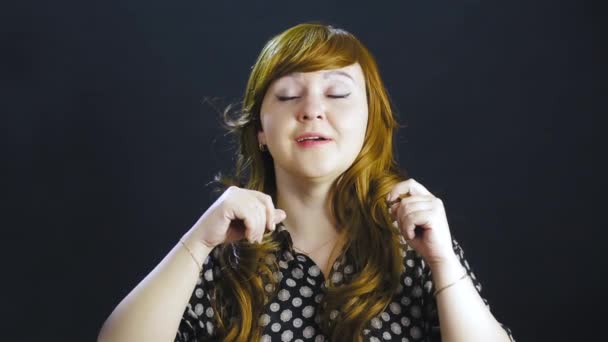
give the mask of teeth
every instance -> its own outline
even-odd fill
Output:
[[[304,141],[307,140],[320,140],[323,138],[319,137],[307,137],[299,139],[298,138],[298,142]]]

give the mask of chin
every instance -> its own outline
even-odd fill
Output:
[[[333,167],[322,167],[322,165],[318,165],[314,167],[303,167],[298,170],[299,176],[308,179],[322,179],[333,180],[340,176],[345,170],[345,169]]]

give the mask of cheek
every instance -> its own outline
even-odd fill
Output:
[[[360,107],[359,110],[351,112],[350,114],[339,118],[337,125],[342,133],[343,134],[349,137],[349,139],[360,140],[362,141],[364,138],[367,126],[368,117],[367,110],[361,111]]]
[[[275,141],[283,136],[284,136],[284,132],[288,129],[288,124],[285,119],[285,118],[279,115],[267,114],[263,114],[261,120],[262,126],[264,129],[265,137],[269,140]]]

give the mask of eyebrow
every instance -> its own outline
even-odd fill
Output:
[[[326,79],[332,76],[340,75],[348,78],[352,81],[354,82],[354,78],[349,74],[346,72],[339,70],[335,70],[331,71],[328,71],[323,74],[323,79]],[[287,77],[295,78],[297,79],[300,73],[299,72],[295,72],[284,76]]]
[[[326,79],[334,75],[341,75],[346,77],[350,79],[354,82],[354,80],[352,76],[344,71],[337,70],[335,71],[331,71],[324,73],[323,78]]]

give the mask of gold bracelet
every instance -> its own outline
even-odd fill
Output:
[[[179,241],[184,247],[188,252],[197,265],[199,269],[199,273],[202,272],[202,266],[201,264],[196,258],[192,252],[186,244],[180,239]]]
[[[468,274],[465,270],[465,272],[460,278],[453,282],[435,291],[434,296],[436,296],[442,291],[454,285],[459,282],[459,281],[468,277]]]

